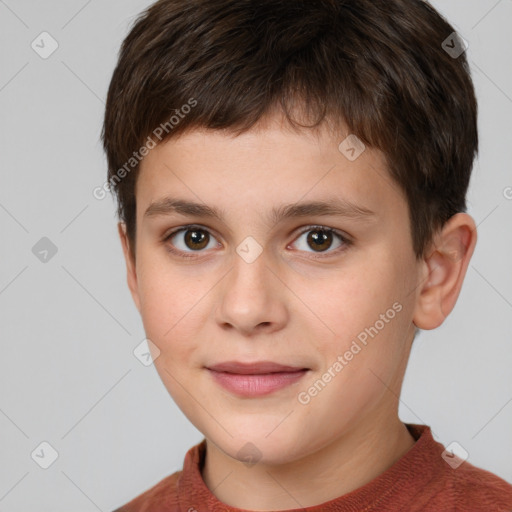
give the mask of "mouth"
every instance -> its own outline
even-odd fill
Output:
[[[235,395],[245,397],[254,397],[267,395],[289,386],[301,380],[310,369],[300,366],[296,366],[284,365],[268,361],[264,361],[251,363],[243,363],[233,361],[221,363],[206,368],[215,382]]]

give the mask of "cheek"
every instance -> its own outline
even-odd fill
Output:
[[[381,313],[385,313],[402,295],[397,281],[389,269],[362,265],[332,276],[327,283],[323,281],[316,281],[314,287],[310,281],[294,289],[298,295],[309,308],[305,308],[309,317],[313,318],[312,313],[316,314],[318,327],[343,340],[357,336],[357,334],[377,321]]]
[[[147,254],[142,253],[138,270],[138,286],[141,305],[141,316],[146,329],[152,333],[155,338],[165,341],[173,338],[173,334],[191,323],[190,319],[194,314],[201,299],[206,292],[205,284],[194,278],[191,271],[178,272],[167,259],[165,254],[147,249]]]
[[[149,279],[138,286],[141,292],[141,316],[147,338],[155,344],[159,351],[158,356],[155,360],[155,365],[164,380],[168,381],[163,370],[166,369],[173,375],[180,371],[180,364],[188,360],[196,345],[198,337],[194,335],[193,329],[198,323],[196,318],[198,309],[194,307],[198,300],[197,295],[183,294],[175,291],[177,283],[175,280],[169,281],[165,279]],[[172,378],[168,383],[172,386]]]
[[[384,265],[378,266],[361,265],[358,269],[352,268],[350,273],[330,282],[329,289],[310,292],[305,301],[318,316],[313,315],[308,311],[307,321],[311,338],[315,340],[315,348],[322,356],[322,362],[325,372],[338,361],[338,356],[342,356],[343,372],[336,373],[338,382],[372,382],[377,379],[369,370],[386,378],[392,374],[401,361],[410,313],[403,284],[404,278],[394,265]],[[313,337],[315,333],[314,324],[318,335]]]
[[[154,357],[154,365],[166,388],[177,404],[187,414],[195,409],[190,402],[190,395],[186,391],[194,380],[196,368],[196,351],[201,344],[197,327],[203,325],[199,318],[201,309],[199,301],[205,292],[200,285],[189,278],[184,278],[156,265],[147,265],[141,273],[142,279],[139,280],[139,289],[141,297],[141,315],[146,335],[158,348],[157,357]],[[196,418],[188,418],[196,422]]]

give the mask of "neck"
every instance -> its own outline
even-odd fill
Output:
[[[276,465],[259,463],[249,467],[239,461],[228,456],[207,439],[206,457],[202,473],[203,480],[212,493],[222,502],[232,507],[259,511],[280,510],[315,506],[342,496],[368,483],[387,469],[411,448],[415,441],[404,424],[395,416],[386,420],[381,417],[365,418],[364,425],[360,423],[319,450],[306,456],[283,465]]]

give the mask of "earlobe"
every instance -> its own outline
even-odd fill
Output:
[[[135,262],[130,249],[130,244],[126,230],[126,225],[122,222],[118,222],[118,230],[125,260],[127,273],[127,283],[133,299],[136,306],[140,313],[140,299],[138,291],[138,286]]]
[[[413,321],[418,328],[428,330],[440,326],[454,307],[460,292],[466,272],[476,244],[477,237],[476,226],[472,217],[464,213],[457,213],[449,219],[435,238],[430,251],[423,261],[423,275],[419,294],[417,299]]]

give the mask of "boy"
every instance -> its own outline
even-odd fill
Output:
[[[427,3],[419,0],[159,0],[139,18],[123,44],[109,90],[102,137],[109,165],[109,182],[118,197],[119,231],[126,261],[128,285],[143,322],[154,363],[170,395],[206,439],[188,451],[183,468],[117,510],[126,512],[273,510],[372,511],[512,510],[512,485],[456,457],[434,439],[428,426],[402,423],[398,416],[398,397],[416,330],[437,328],[455,306],[476,241],[476,225],[466,211],[465,197],[478,144],[476,100],[462,43],[448,23]]]

